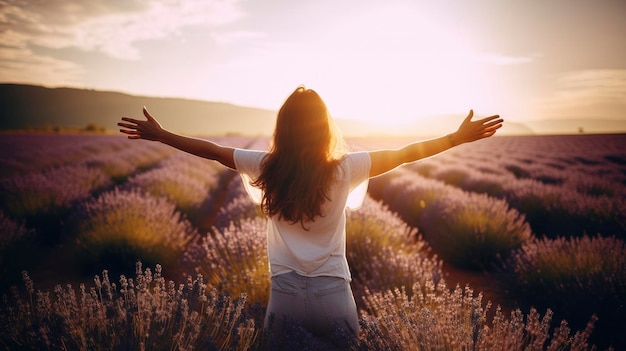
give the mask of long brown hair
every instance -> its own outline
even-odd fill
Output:
[[[281,219],[294,223],[300,222],[305,229],[305,222],[311,221],[318,216],[322,216],[322,206],[328,199],[328,192],[344,147],[343,141],[334,125],[324,102],[316,92],[300,85],[286,100],[278,112],[272,143],[268,154],[263,161],[260,176],[251,184],[263,190],[261,205],[263,212],[269,216],[279,215]]]

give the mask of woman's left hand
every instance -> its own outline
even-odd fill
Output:
[[[471,142],[492,136],[498,129],[502,127],[503,119],[501,119],[499,115],[494,115],[475,121],[471,121],[473,114],[473,110],[471,110],[458,129],[453,135],[454,145],[458,145],[467,142]]]
[[[129,139],[142,139],[156,141],[160,141],[165,131],[157,120],[151,116],[146,107],[143,108],[143,113],[147,120],[139,120],[127,117],[122,117],[123,122],[119,122],[117,125],[127,129],[120,129],[121,133],[127,134]]]

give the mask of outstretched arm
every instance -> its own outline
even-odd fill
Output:
[[[488,117],[475,121],[471,121],[473,114],[473,109],[469,113],[456,132],[437,138],[409,144],[399,149],[373,151],[369,153],[371,160],[370,177],[374,177],[387,172],[401,165],[429,157],[449,149],[460,144],[474,141],[492,136],[502,126],[503,120],[497,115]]]
[[[216,160],[225,166],[232,169],[236,169],[233,158],[234,148],[222,146],[213,142],[207,140],[179,135],[171,132],[163,128],[157,120],[143,107],[143,113],[147,120],[139,120],[127,117],[122,117],[122,121],[117,125],[126,129],[119,129],[122,133],[127,134],[129,139],[142,139],[162,142],[173,147],[191,154],[212,160]]]

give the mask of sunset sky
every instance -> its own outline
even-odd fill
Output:
[[[48,0],[0,0],[0,82],[8,82],[120,91],[140,95],[179,97],[232,103],[275,110],[299,83],[319,92],[335,117],[399,123],[436,114],[465,113],[472,107],[479,115],[499,114],[513,121],[553,118],[591,117],[626,120],[626,0],[445,0],[441,1],[295,0],[100,0],[78,1]]]

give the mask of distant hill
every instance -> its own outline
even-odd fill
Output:
[[[223,103],[173,98],[164,98],[137,96],[115,92],[98,91],[69,88],[49,88],[38,86],[11,84],[0,84],[0,130],[52,127],[71,128],[81,128],[94,123],[109,130],[118,130],[117,123],[123,115],[143,119],[142,107],[146,106],[153,115],[167,128],[175,131],[199,135],[232,133],[254,135],[270,135],[275,125],[275,111],[244,107]]]
[[[597,118],[582,119],[580,118],[573,118],[569,119],[539,120],[527,122],[528,127],[535,132],[542,134],[571,134],[586,133],[595,134],[606,133],[626,133],[626,120],[607,119]]]
[[[146,105],[150,111],[168,129],[186,134],[207,135],[240,134],[249,135],[271,135],[275,125],[276,111],[241,106],[225,103],[175,98],[165,98],[130,95],[125,93],[69,88],[49,88],[38,86],[15,84],[0,84],[0,130],[47,129],[84,128],[88,126],[98,126],[112,131],[119,129],[116,125],[122,116],[142,118],[141,108]],[[411,124],[402,125],[380,124],[336,118],[336,122],[345,136],[389,135],[397,134],[419,136],[434,136],[448,133],[458,126],[461,118],[457,116],[431,116]],[[547,120],[530,121],[523,123],[507,121],[499,134],[519,135],[536,134],[619,133],[626,133],[626,120],[591,119]]]

